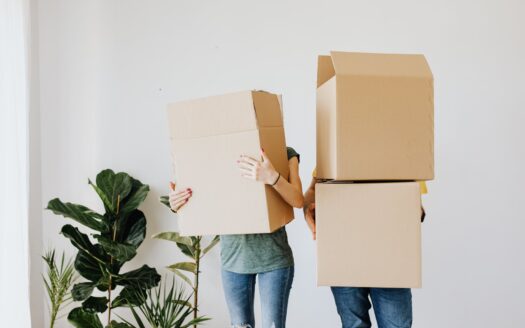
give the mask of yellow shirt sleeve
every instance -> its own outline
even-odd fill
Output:
[[[312,177],[315,178],[316,178],[316,169],[315,167],[312,173]]]
[[[425,181],[419,181],[421,194],[427,194],[428,192],[427,186]]]

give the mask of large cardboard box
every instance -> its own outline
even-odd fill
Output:
[[[430,180],[434,178],[433,93],[433,75],[423,55],[405,55],[331,52],[331,56],[319,56],[318,61],[317,92],[317,174],[319,178],[341,180]]]
[[[293,220],[293,210],[271,186],[242,178],[236,162],[241,153],[261,160],[260,150],[263,149],[276,169],[284,178],[288,178],[288,164],[282,115],[278,95],[260,91],[244,91],[235,93],[181,102],[169,105],[168,110],[172,151],[176,175],[177,186],[181,188],[192,187],[193,195],[189,203],[178,211],[180,234],[187,235],[243,234],[272,232]]]
[[[317,263],[317,277],[319,286],[386,287],[404,287],[417,288],[421,287],[421,205],[420,188],[417,182],[395,183],[316,183]]]

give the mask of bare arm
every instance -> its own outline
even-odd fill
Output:
[[[317,182],[317,179],[313,177],[311,181],[310,185],[304,195],[304,205],[303,210],[306,222],[308,226],[312,233],[312,236],[315,241],[316,237],[316,233],[315,210],[315,186]]]
[[[308,188],[304,194],[304,204],[303,211],[306,213],[307,208],[311,205],[309,204],[314,204],[315,202],[315,189],[316,179],[313,177],[310,184]]]
[[[250,179],[270,185],[274,187],[285,201],[292,206],[298,208],[302,208],[304,203],[301,181],[299,175],[298,159],[294,157],[289,160],[289,181],[280,176],[280,175],[274,168],[271,162],[264,152],[262,150],[261,153],[263,160],[259,161],[248,156],[242,155],[238,161],[238,165],[241,172],[241,176],[245,178]]]
[[[273,187],[278,191],[281,196],[287,203],[296,208],[302,208],[304,203],[304,198],[302,192],[302,184],[299,175],[299,163],[297,157],[292,157],[289,161],[289,181],[281,177],[279,177],[278,181]]]

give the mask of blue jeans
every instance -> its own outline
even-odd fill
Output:
[[[258,277],[260,299],[262,310],[262,328],[285,328],[288,300],[294,274],[294,266],[289,267],[256,274],[243,274],[222,270],[222,279],[225,296],[229,311],[232,327],[255,328],[254,307],[254,297],[256,277]]]
[[[372,302],[377,322],[379,328],[409,328],[412,324],[412,299],[411,290],[407,288],[367,288],[345,287],[331,287],[338,313],[341,319],[343,328],[367,328],[372,326],[368,312],[371,306],[369,295]]]

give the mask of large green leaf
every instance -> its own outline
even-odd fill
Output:
[[[145,301],[147,297],[146,291],[142,290],[143,289],[138,289],[132,286],[128,286],[123,288],[118,296],[114,299],[112,303],[112,307],[129,306],[137,306],[142,305]]]
[[[166,268],[169,268],[171,270],[176,269],[185,271],[193,273],[196,273],[197,269],[196,263],[190,262],[180,262],[171,265]]]
[[[82,303],[82,307],[85,311],[92,312],[97,312],[102,313],[106,311],[108,307],[107,305],[108,303],[108,298],[104,297],[97,297],[91,296]]]
[[[188,246],[184,244],[176,243],[177,247],[180,249],[183,254],[192,259],[195,259],[196,251],[193,247]]]
[[[91,282],[81,282],[83,283],[78,283],[74,285],[71,291],[71,294],[74,301],[82,301],[88,298],[92,293],[95,286],[95,284]]]
[[[157,286],[160,280],[160,276],[155,269],[150,267],[144,264],[141,268],[122,274],[115,278],[116,283],[123,286],[129,286],[134,287],[140,289],[148,289]]]
[[[108,328],[136,328],[131,325],[127,323],[120,323],[113,320],[112,320],[110,324],[105,327]]]
[[[79,307],[74,309],[70,312],[68,316],[68,320],[74,327],[81,328],[103,328],[102,324],[96,313],[92,313],[85,310]]]
[[[129,175],[123,172],[115,174],[111,169],[107,169],[102,171],[97,175],[96,180],[96,184],[98,188],[105,195],[110,206],[111,211],[115,213],[119,212],[119,206],[118,202],[122,200],[127,197],[131,190],[132,186],[132,181]]]
[[[129,244],[139,247],[143,241],[145,237],[146,233],[146,220],[145,216],[143,212],[139,210],[133,210],[129,215],[124,218],[121,218],[118,223],[117,240]]]
[[[114,207],[111,201],[103,190],[101,189],[89,179],[88,180],[88,184],[92,186],[92,187],[97,193],[99,197],[102,201],[104,205],[106,212],[109,212],[114,214]]]
[[[82,205],[70,203],[63,203],[60,199],[56,198],[51,200],[48,204],[47,209],[52,211],[54,214],[61,215],[65,217],[70,218],[83,225],[97,231],[103,232],[108,230],[108,227],[104,221],[104,217],[101,215]]]
[[[142,183],[138,180],[134,179],[130,177],[132,184],[132,188],[127,198],[122,201],[120,212],[123,215],[130,213],[139,207],[139,206],[145,199],[149,191],[149,186]]]
[[[74,265],[77,272],[83,277],[91,281],[96,282],[100,280],[103,276],[103,273],[101,267],[103,268],[104,266],[95,260],[94,261],[93,257],[83,251],[79,251],[75,259]]]
[[[117,261],[124,262],[131,260],[136,254],[136,246],[132,245],[115,242],[108,238],[100,235],[95,235],[95,237],[106,252],[110,255],[114,257]]]
[[[62,227],[61,233],[67,238],[70,239],[71,243],[78,249],[83,251],[89,255],[98,262],[103,262],[102,255],[98,252],[96,247],[92,244],[89,238],[86,234],[81,233],[78,228],[72,226],[72,225],[67,224]]]

